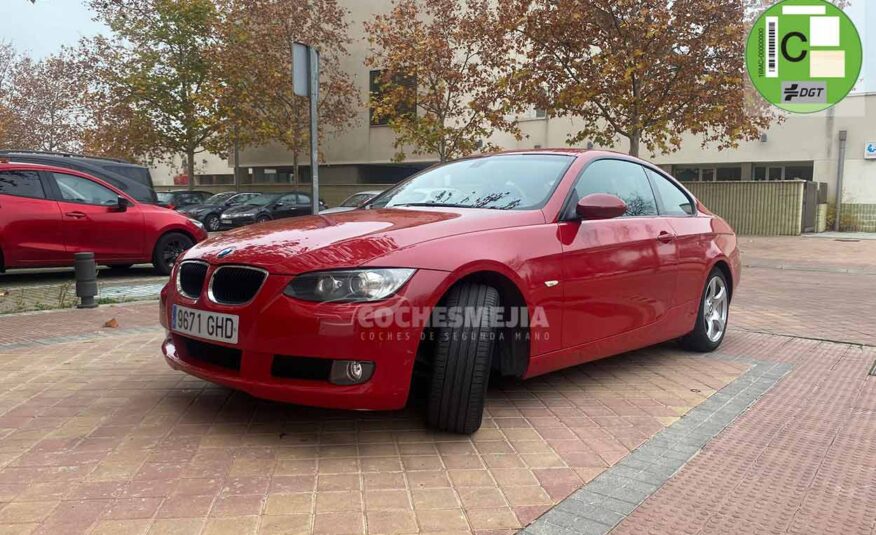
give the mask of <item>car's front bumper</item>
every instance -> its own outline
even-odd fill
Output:
[[[247,392],[254,396],[278,401],[332,408],[378,410],[399,409],[407,402],[414,363],[424,326],[406,312],[430,307],[448,273],[420,269],[397,295],[380,302],[368,304],[335,304],[307,302],[285,296],[282,292],[292,277],[270,275],[254,300],[245,306],[225,306],[211,302],[203,295],[195,302],[177,294],[171,283],[162,291],[161,322],[167,328],[172,305],[177,305],[239,316],[239,343],[234,345],[204,341],[170,331],[162,347],[166,360],[171,367],[212,382]],[[374,372],[369,380],[361,384],[346,386],[332,384],[328,380],[279,377],[274,374],[275,358],[302,357],[313,359],[354,360],[374,362]],[[239,351],[239,370],[212,364],[202,353],[211,349],[216,352]],[[373,321],[376,309],[382,314],[389,314],[402,319],[402,323]],[[188,350],[198,346],[197,355]]]
[[[257,219],[253,216],[237,216],[227,217],[224,215],[220,217],[220,227],[225,228],[233,228],[245,225],[254,223]]]

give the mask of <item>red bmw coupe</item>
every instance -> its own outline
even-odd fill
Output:
[[[740,277],[740,259],[734,230],[660,169],[637,158],[605,151],[541,150],[504,153],[461,160],[430,168],[392,188],[355,211],[258,224],[212,238],[188,250],[177,264],[161,296],[161,321],[169,331],[162,351],[172,368],[267,399],[332,408],[387,410],[405,406],[414,376],[428,378],[428,425],[440,430],[471,434],[480,427],[490,374],[527,378],[675,338],[692,351],[712,351],[720,345],[727,330],[730,299]]]

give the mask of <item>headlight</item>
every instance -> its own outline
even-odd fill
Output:
[[[284,294],[300,299],[310,301],[371,301],[383,299],[390,296],[401,288],[410,278],[414,273],[415,269],[389,268],[375,268],[307,273],[296,277],[284,290]]]
[[[189,218],[189,221],[197,227],[202,230],[205,230],[205,228],[203,224],[199,221],[195,219],[191,218]]]

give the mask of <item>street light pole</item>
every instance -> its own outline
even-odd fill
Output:
[[[312,211],[314,215],[319,213],[318,143],[318,105],[319,83],[319,52],[314,48],[298,42],[292,44],[292,66],[293,88],[294,93],[299,96],[308,96],[310,105],[310,157],[312,184]]]
[[[318,144],[318,104],[319,82],[319,52],[315,49],[309,46],[309,56],[308,60],[309,66],[310,120],[310,143],[311,147],[310,152],[312,183],[312,210],[314,215],[318,214],[320,205],[319,200],[319,186],[318,169],[319,165]]]

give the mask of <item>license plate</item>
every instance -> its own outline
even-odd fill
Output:
[[[233,344],[238,343],[238,327],[239,317],[234,315],[210,312],[181,306],[173,305],[172,309],[171,330],[199,338]]]

